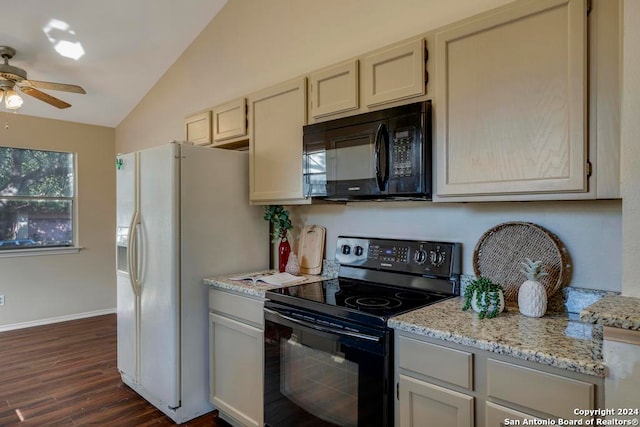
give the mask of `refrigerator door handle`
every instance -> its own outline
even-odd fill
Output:
[[[140,223],[138,210],[136,211],[133,216],[129,229],[128,248],[129,276],[130,282],[135,296],[140,296],[140,286],[138,272],[137,229]]]

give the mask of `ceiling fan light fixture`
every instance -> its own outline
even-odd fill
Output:
[[[7,109],[14,110],[19,109],[23,104],[23,99],[12,89],[6,90],[5,102],[5,106]]]

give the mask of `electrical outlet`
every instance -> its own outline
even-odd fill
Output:
[[[0,306],[4,306],[5,302],[5,297],[4,295],[0,295]]]

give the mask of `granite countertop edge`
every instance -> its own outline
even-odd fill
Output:
[[[204,283],[210,287],[215,288],[223,289],[264,299],[266,291],[284,287],[316,282],[329,279],[327,276],[318,275],[300,274],[306,277],[307,281],[295,283],[291,285],[279,286],[264,284],[254,284],[250,282],[238,281],[233,281],[228,278],[231,277],[262,274],[277,272],[274,270],[265,270],[256,272],[232,274],[221,276],[208,277],[203,279]]]
[[[580,356],[572,357],[567,354],[554,354],[517,345],[518,339],[508,335],[508,331],[504,332],[505,336],[490,340],[479,335],[485,332],[482,328],[477,337],[470,333],[461,333],[456,330],[456,321],[451,322],[452,327],[435,327],[429,326],[429,316],[435,316],[437,312],[428,313],[439,305],[450,311],[454,317],[454,310],[463,316],[473,316],[472,314],[462,313],[459,306],[452,303],[453,299],[436,304],[390,319],[388,325],[395,329],[474,348],[563,369],[574,372],[603,378],[606,374],[606,368],[601,358],[590,358],[584,354]],[[558,336],[562,335],[562,339],[572,343],[578,343],[582,341],[576,338],[570,338],[563,335],[563,330],[568,320],[559,318],[557,326],[551,332]],[[554,316],[549,316],[547,320],[555,324]],[[548,325],[541,326],[541,330],[548,330]],[[601,346],[601,344],[591,342],[591,346]],[[521,315],[517,314],[513,321],[516,322]],[[442,307],[437,315],[442,315]],[[492,322],[492,318],[485,321]]]
[[[627,296],[615,295],[608,295],[580,311],[580,317],[581,321],[588,323],[636,331],[640,331],[640,298]]]

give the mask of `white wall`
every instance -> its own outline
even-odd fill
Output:
[[[29,117],[18,114],[0,113],[0,146],[77,152],[77,170],[79,220],[78,224],[80,252],[73,254],[0,258],[0,294],[5,294],[5,305],[0,308],[0,330],[13,327],[17,324],[30,324],[87,313],[113,309],[116,305],[115,290],[115,170],[114,129],[54,120]]]
[[[507,3],[509,0],[404,0],[398,1],[376,0],[301,0],[293,2],[286,0],[254,1],[231,0],[116,130],[116,151],[128,152],[184,137],[183,120],[186,116],[297,76]],[[336,235],[356,231],[362,234],[394,234],[409,237],[419,234],[421,238],[440,237],[463,242],[465,250],[464,273],[471,273],[471,254],[478,237],[491,226],[509,220],[525,220],[535,222],[558,234],[568,247],[575,263],[574,286],[614,290],[621,290],[621,248],[622,210],[620,201],[597,202],[458,204],[365,204],[354,206],[315,206],[291,209],[307,222],[314,222],[328,226],[327,256],[331,257]],[[640,152],[631,152],[627,162],[637,162]],[[640,281],[624,290],[640,289]],[[635,258],[640,258],[640,248],[634,248]],[[635,205],[633,210],[640,213],[640,206]],[[634,129],[632,135],[640,133]]]
[[[623,238],[622,242],[623,256],[623,294],[640,297],[640,120],[640,56],[640,25],[640,2],[636,0],[625,0],[623,4],[624,31],[623,36],[623,57],[621,133],[621,193],[624,201],[623,206]]]

